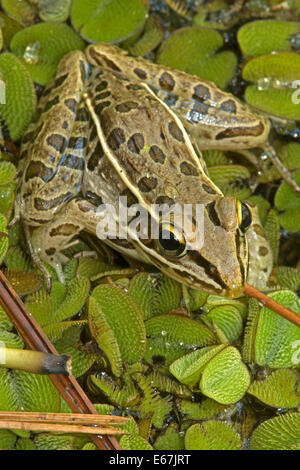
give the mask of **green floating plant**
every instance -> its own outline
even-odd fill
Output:
[[[163,42],[158,52],[157,63],[184,71],[193,75],[197,75],[202,78],[214,82],[219,88],[225,88],[227,84],[233,76],[237,62],[235,54],[230,51],[225,51],[217,53],[217,50],[223,47],[223,40],[221,35],[217,32],[211,29],[202,27],[186,27],[176,31]],[[178,51],[183,51],[182,55]]]
[[[0,107],[0,114],[8,128],[12,140],[18,140],[24,133],[32,119],[36,106],[36,96],[33,83],[29,74],[26,68],[19,59],[10,53],[4,53],[0,55],[1,92]]]
[[[281,287],[284,287],[289,289],[293,291],[297,291],[300,285],[300,273],[299,269],[293,268],[286,266],[281,266],[277,268],[277,276],[278,282]]]
[[[21,24],[10,17],[6,15],[2,12],[0,12],[0,23],[1,31],[3,36],[4,46],[9,47],[10,42],[13,36],[24,27]]]
[[[278,257],[279,250],[280,232],[280,220],[277,213],[275,209],[270,209],[267,215],[264,225],[264,230],[266,238],[269,244],[272,251],[274,261],[276,262]]]
[[[45,288],[41,290],[26,300],[26,306],[41,326],[61,321],[71,317],[80,311],[80,310],[84,305],[89,293],[90,285],[89,280],[84,277],[77,277],[69,282],[67,287],[58,282],[54,282],[50,294],[47,293]]]
[[[206,420],[219,417],[225,415],[226,410],[230,409],[230,406],[221,404],[216,402],[217,401],[207,398],[198,403],[193,402],[186,400],[180,401],[178,405],[181,412],[184,415],[185,419],[192,420]]]
[[[242,52],[244,56],[257,56],[270,53],[276,51],[292,51],[293,47],[293,38],[300,33],[300,28],[299,23],[290,21],[282,21],[271,19],[269,20],[260,20],[249,22],[242,26],[238,31],[237,38]]]
[[[15,55],[20,58],[30,73],[33,80],[40,85],[46,85],[54,74],[62,57],[69,52],[75,50],[83,50],[85,46],[84,42],[70,27],[65,24],[53,23],[39,23],[18,32],[13,37],[10,44],[10,48]]]
[[[80,0],[74,0],[72,5],[71,18],[72,24],[75,30],[79,32],[84,39],[90,42],[112,42],[117,43],[126,39],[142,29],[147,16],[148,8],[148,1],[142,0],[85,0],[85,3]]]
[[[33,266],[30,259],[23,251],[20,247],[21,246],[13,246],[9,248],[9,249],[4,260],[4,262],[7,268],[12,271],[17,271],[28,272],[33,270]]]
[[[19,438],[16,444],[15,450],[19,450],[23,451],[28,450],[36,450],[36,447],[33,441],[29,438]]]
[[[97,359],[97,355],[89,350],[81,341],[81,335],[83,328],[87,325],[87,320],[78,320],[76,321],[63,321],[56,323],[51,323],[44,327],[44,330],[50,340],[55,346],[59,353],[72,356],[72,373],[75,377],[79,377],[89,370],[90,368]]]
[[[225,154],[225,153],[220,150],[214,150],[206,150],[202,151],[202,155],[205,162],[208,168],[221,165],[225,165],[229,163],[229,159]]]
[[[145,322],[147,335],[147,340],[146,351],[144,359],[150,364],[157,363],[161,363],[165,366],[169,365],[176,359],[196,348],[214,343],[216,339],[213,333],[205,326],[200,322],[181,315],[167,314],[155,316]]]
[[[34,441],[37,450],[81,450],[84,445],[86,445],[90,438],[88,435],[82,434],[62,435],[58,435],[47,433],[40,433],[35,436]]]
[[[252,106],[264,112],[279,118],[294,120],[300,119],[299,93],[297,81],[300,75],[300,57],[297,53],[289,52],[279,52],[274,54],[263,55],[248,61],[243,69],[242,76],[244,80],[254,83],[246,88],[245,95],[246,101]]]
[[[71,6],[71,0],[39,0],[38,3],[39,15],[42,20],[46,22],[62,22],[66,21],[69,15]]]
[[[264,380],[256,380],[249,386],[248,393],[249,393],[257,398],[262,402],[269,406],[280,408],[297,408],[300,404],[300,396],[295,392],[297,379],[295,373],[287,369],[280,369],[275,371]]]
[[[134,385],[132,381],[128,381],[123,387],[119,386],[113,379],[107,376],[101,375],[102,376],[91,375],[89,378],[90,385],[94,386],[97,391],[99,394],[99,390],[104,394],[111,403],[122,408],[131,407],[135,406],[140,400],[139,393]]]
[[[120,440],[120,444],[123,450],[153,450],[153,448],[149,443],[147,440],[140,436],[136,435],[123,435]]]
[[[60,395],[52,383],[49,377],[22,371],[10,371],[7,369],[0,369],[0,411],[19,411],[52,412],[60,412],[61,404]]]
[[[1,324],[0,325],[0,342],[4,343],[7,348],[19,349],[23,349],[24,347],[24,343],[21,337],[16,334],[15,334],[10,331],[5,330],[7,329],[2,329]]]
[[[39,275],[34,272],[14,271],[9,270],[5,270],[4,274],[12,286],[19,295],[26,295],[31,294],[35,292],[43,285],[44,279]]]
[[[17,170],[15,166],[11,162],[7,161],[4,161],[0,162],[0,185],[5,185],[10,183],[15,179]]]
[[[247,368],[241,359],[239,351],[235,348],[231,346],[220,345],[203,348],[192,352],[174,361],[170,366],[170,372],[181,382],[195,389],[197,388],[205,395],[222,404],[229,404],[234,403],[242,398],[250,384],[250,375]]]
[[[180,284],[166,276],[160,276],[143,273],[139,273],[131,279],[129,286],[129,295],[133,298],[140,309],[145,320],[153,316],[166,313],[169,311],[178,307],[180,302],[181,294]]]
[[[15,183],[11,183],[0,188],[0,213],[5,216],[9,219],[12,212],[14,206],[15,190]]]
[[[148,374],[147,376],[150,380],[153,387],[161,392],[171,394],[175,396],[183,398],[187,398],[191,396],[191,392],[185,385],[181,384],[169,377],[156,371],[155,371]]]
[[[183,433],[179,432],[177,423],[170,423],[164,432],[159,435],[154,444],[154,448],[160,450],[184,450],[184,437]]]
[[[243,356],[246,362],[253,362],[261,366],[268,366],[274,368],[285,368],[295,366],[300,362],[299,357],[298,350],[300,342],[300,328],[265,307],[259,309],[255,301],[250,304],[250,311],[245,333]],[[298,297],[294,292],[286,290],[287,291],[279,291],[268,295],[280,304],[300,314],[300,306]]]
[[[16,434],[8,430],[2,429],[0,429],[0,448],[3,450],[14,450],[15,445],[17,438]]]
[[[211,294],[212,295],[208,295],[205,303],[202,308],[204,312],[208,313],[209,312],[214,308],[224,306],[224,305],[231,306],[238,309],[243,319],[246,319],[247,315],[247,303],[245,300],[241,299],[232,299]],[[204,319],[205,321],[205,316]]]
[[[34,4],[30,3],[26,0],[18,0],[16,3],[16,0],[1,0],[2,7],[10,17],[17,21],[25,26],[29,26],[34,22],[36,14],[36,8]]]
[[[288,413],[265,421],[256,428],[253,433],[250,440],[250,450],[300,450],[300,415],[299,411],[294,413]]]
[[[89,299],[88,307],[89,311],[89,321],[91,332],[97,343],[107,356],[112,368],[113,373],[117,376],[121,376],[122,364],[133,364],[142,360],[145,351],[146,333],[142,315],[136,303],[123,291],[118,287],[107,285],[100,285],[94,289]]]
[[[242,442],[240,437],[236,431],[226,423],[214,421],[208,421],[201,424],[195,424],[189,427],[185,435],[185,448],[188,450],[240,450],[242,447]]]
[[[279,217],[280,225],[285,229],[291,232],[296,232],[300,230],[300,200],[299,196],[286,182],[282,182],[276,193],[274,201],[276,207],[280,213]],[[297,184],[300,184],[300,169],[293,172],[293,177]]]
[[[8,249],[9,243],[8,239],[7,222],[6,218],[1,214],[0,215],[0,263],[2,263],[6,255]]]
[[[248,198],[251,194],[251,190],[249,187],[250,172],[246,167],[238,165],[221,165],[217,166],[212,166],[208,168],[209,175],[212,180],[221,190],[225,195],[231,195],[241,200]]]
[[[218,338],[221,343],[231,343],[237,340],[240,336],[242,332],[243,326],[243,320],[240,312],[238,308],[232,305],[224,305],[218,306],[210,310],[210,312],[206,315],[205,319],[209,322],[214,329]]]

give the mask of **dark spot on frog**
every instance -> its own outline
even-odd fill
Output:
[[[58,97],[57,95],[54,99],[50,100],[48,100],[45,106],[44,111],[45,112],[49,111],[53,106],[57,105],[60,101],[59,95]]]
[[[126,102],[119,104],[116,106],[116,110],[121,113],[126,113],[132,110],[137,108],[139,103],[131,101],[126,101]]]
[[[68,224],[63,224],[54,228],[50,231],[50,236],[53,237],[58,235],[63,236],[67,236],[71,235],[79,229],[80,227],[76,225],[70,223]]]
[[[126,84],[126,88],[129,90],[135,91],[140,90],[144,89],[143,88],[143,87],[137,84],[131,83],[127,85]]]
[[[194,90],[192,97],[200,101],[205,101],[210,99],[211,97],[208,87],[198,84],[200,85],[195,86],[193,92]]]
[[[102,81],[96,86],[95,91],[97,93],[99,93],[103,91],[107,88],[108,84],[109,83],[105,80]]]
[[[157,179],[153,177],[144,177],[140,179],[138,183],[138,186],[141,192],[149,192],[154,189],[157,185]]]
[[[266,256],[269,252],[268,248],[265,246],[260,246],[258,252],[259,255],[262,256]]]
[[[158,196],[155,202],[155,203],[159,205],[166,204],[169,206],[171,206],[175,204],[175,201],[171,198],[167,196],[163,195],[162,196]]]
[[[264,129],[264,127],[263,123],[259,123],[258,125],[251,127],[240,127],[228,128],[215,136],[216,140],[220,140],[226,138],[238,137],[249,136],[257,136],[261,135]]]
[[[192,109],[188,114],[187,116],[189,121],[193,123],[200,123],[204,115],[207,115],[210,108],[210,106],[204,103],[201,103],[197,101],[195,101]]]
[[[234,101],[235,100],[230,99],[221,103],[220,109],[224,111],[225,112],[232,113],[230,114],[235,114],[237,110],[236,105]]]
[[[69,192],[67,193],[58,197],[50,200],[46,200],[41,198],[35,198],[34,201],[34,206],[37,210],[42,211],[46,211],[53,208],[57,207],[65,202],[73,196],[73,192]]]
[[[53,173],[54,175],[54,170],[51,168],[46,167],[42,162],[38,161],[31,161],[28,167],[26,172],[25,179],[26,182],[32,178],[37,177],[41,178],[44,182],[49,182],[52,177]]]
[[[68,122],[66,121],[64,121],[62,125],[63,130],[64,129],[67,129],[68,127]]]
[[[62,153],[65,149],[67,145],[67,140],[62,135],[58,134],[53,134],[46,138],[46,140],[47,144],[52,147],[59,152]]]
[[[79,65],[81,77],[81,79],[84,83],[87,79],[89,74],[88,68],[83,60],[80,60]]]
[[[176,95],[172,93],[167,93],[165,97],[164,96],[164,101],[169,107],[175,106],[176,102],[178,99],[178,95]]]
[[[138,133],[137,133],[135,134],[134,134],[128,139],[127,144],[128,149],[132,152],[135,153],[139,154],[140,152],[140,150],[142,150],[144,146],[144,138],[142,134]]]
[[[182,132],[178,126],[175,122],[176,121],[171,121],[170,123],[169,121],[168,128],[170,133],[177,141],[182,142],[183,142],[183,136]]]
[[[95,110],[96,114],[100,115],[105,108],[111,105],[111,102],[109,101],[99,102],[95,107]]]
[[[95,96],[95,100],[96,102],[104,99],[112,95],[111,94],[109,91],[104,91],[100,93],[99,93]]]
[[[190,163],[183,161],[180,165],[180,169],[183,174],[187,176],[198,176],[198,172],[196,168],[192,165]]]
[[[158,146],[154,145],[150,147],[149,153],[150,157],[157,163],[163,164],[165,162],[166,158],[165,154],[163,152]]]
[[[98,165],[100,158],[102,158],[104,154],[103,149],[100,142],[98,141],[95,149],[93,153],[89,159],[88,162],[87,166],[89,171],[93,172]]]
[[[146,79],[147,77],[147,73],[143,70],[139,68],[135,68],[134,71],[135,75],[139,77],[141,79]]]
[[[45,249],[45,253],[49,256],[54,255],[56,251],[56,249],[54,248],[47,248],[49,249]]]
[[[107,139],[107,142],[109,146],[112,150],[116,150],[119,149],[120,145],[124,143],[125,141],[125,135],[123,129],[119,128],[116,128],[112,130]]]
[[[204,190],[205,191],[209,194],[216,194],[216,191],[208,185],[204,183],[203,182],[202,187]]]
[[[171,74],[167,72],[165,72],[160,76],[159,81],[159,83],[162,89],[167,91],[171,91],[174,89],[175,83],[175,82]]]
[[[76,115],[76,121],[85,122],[87,122],[89,120],[89,116],[86,109],[83,107],[81,107],[78,111]]]
[[[111,60],[104,56],[102,56],[102,59],[108,67],[109,68],[112,70],[119,72],[121,72],[120,68]]]
[[[68,74],[63,74],[65,75],[62,75],[55,80],[53,88],[57,88],[62,85],[68,76]]]
[[[60,162],[60,165],[71,169],[75,169],[80,171],[84,169],[84,159],[71,154],[63,154],[62,158]]]
[[[71,110],[72,112],[76,113],[78,105],[78,102],[73,98],[69,98],[64,101],[65,106]]]
[[[88,139],[80,136],[81,137],[71,137],[68,142],[68,148],[79,150],[83,149],[87,145],[88,141]]]
[[[90,202],[95,206],[97,207],[103,204],[103,202],[102,198],[98,195],[91,191],[87,191],[85,195],[86,199]]]
[[[120,196],[125,197],[126,197],[127,208],[134,204],[138,203],[138,199],[136,197],[129,189],[130,188],[126,188],[121,192]]]
[[[22,144],[26,144],[25,143],[33,141],[35,135],[35,131],[29,131],[31,132],[27,132],[23,137],[22,140]]]

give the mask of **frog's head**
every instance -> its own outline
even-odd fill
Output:
[[[182,227],[172,219],[167,222],[162,220],[159,224],[158,238],[150,241],[139,240],[137,250],[142,250],[144,259],[153,264],[169,276],[193,288],[228,297],[237,297],[242,295],[247,276],[248,256],[247,241],[245,233],[251,222],[251,213],[249,208],[246,204],[242,204],[233,197],[226,196],[216,198],[216,200],[204,206],[191,219],[191,223],[184,222]]]

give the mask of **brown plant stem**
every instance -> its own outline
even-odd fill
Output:
[[[33,350],[54,354],[59,354],[41,328],[27,309],[2,272],[0,270],[0,303],[10,319],[14,324],[20,334],[29,347]],[[72,410],[73,412],[78,413],[97,414],[96,410],[91,402],[76,380],[73,376],[59,375],[48,375],[55,386]],[[119,443],[114,437],[106,436],[101,436],[100,434],[91,436],[98,448],[102,450],[121,450]]]
[[[281,305],[269,297],[265,294],[256,289],[252,286],[246,283],[245,287],[244,292],[247,296],[255,298],[261,302],[265,306],[274,312],[278,314],[294,324],[300,327],[300,315],[285,307]]]

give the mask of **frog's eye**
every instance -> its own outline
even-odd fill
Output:
[[[184,255],[186,251],[186,242],[180,230],[175,227],[174,225],[166,223],[160,224],[159,233],[159,238],[157,241],[158,247],[161,253],[167,256],[174,257],[178,258]]]
[[[239,225],[242,230],[246,230],[250,225],[252,221],[252,217],[251,212],[249,208],[245,203],[240,203],[242,202],[238,201],[238,219]]]

